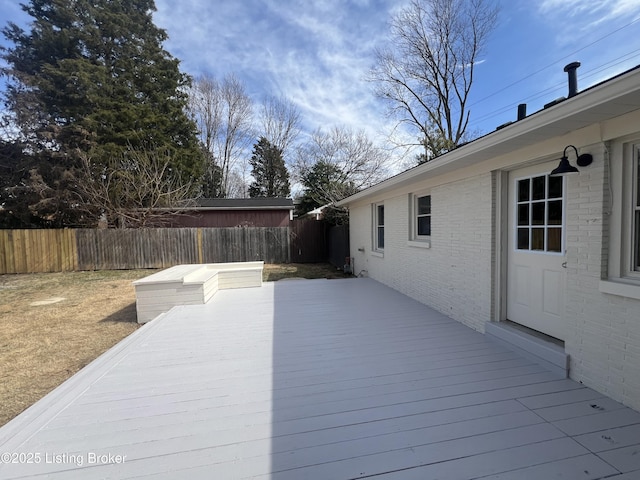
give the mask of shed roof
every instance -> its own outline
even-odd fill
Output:
[[[282,209],[287,210],[294,210],[293,200],[289,198],[202,198],[196,200],[195,206],[188,207],[189,210],[278,210]]]
[[[531,114],[525,118],[461,146],[431,161],[412,168],[340,201],[336,205],[343,206],[437,175],[448,173],[493,158],[513,152],[551,138],[564,135],[584,127],[614,118],[636,110],[640,109],[640,65],[619,75],[588,88],[574,96],[552,106]]]

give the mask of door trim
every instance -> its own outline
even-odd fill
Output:
[[[508,273],[509,231],[509,176],[511,171],[517,170],[549,162],[558,158],[558,155],[552,154],[530,161],[525,162],[495,171],[495,189],[494,228],[494,280],[493,309],[492,321],[499,322],[507,320],[507,291]]]
[[[506,320],[507,304],[507,278],[508,254],[508,172],[504,170],[496,171],[495,184],[495,217],[494,228],[495,247],[494,254],[494,270],[495,286],[493,302],[493,321],[498,322]]]

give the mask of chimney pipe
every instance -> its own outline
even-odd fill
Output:
[[[520,104],[518,105],[517,116],[517,120],[521,120],[525,118],[527,115],[526,111],[527,109],[527,104]]]
[[[568,73],[568,89],[569,87],[568,99],[574,96],[578,93],[577,80],[577,75],[576,71],[581,64],[580,62],[572,62],[564,67],[564,71]]]

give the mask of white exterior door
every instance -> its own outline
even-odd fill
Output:
[[[556,161],[510,172],[509,177],[509,205],[508,209],[509,229],[509,239],[507,281],[507,319],[564,341],[565,335],[564,309],[565,271],[565,213],[566,183],[564,177],[549,177],[548,173],[558,165]]]

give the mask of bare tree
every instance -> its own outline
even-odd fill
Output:
[[[199,128],[201,141],[205,149],[210,153],[209,182],[219,182],[219,185],[211,186],[206,190],[218,192],[218,196],[228,196],[232,171],[242,155],[250,147],[253,137],[253,102],[247,93],[243,84],[233,75],[228,75],[221,82],[210,76],[204,76],[195,80],[190,95],[189,109]]]
[[[200,140],[207,151],[213,153],[214,149],[214,141],[220,134],[222,130],[223,118],[223,106],[220,97],[220,84],[216,79],[210,76],[202,76],[195,80],[190,91],[188,107],[189,112],[196,122],[198,128]]]
[[[192,206],[196,186],[192,183],[183,181],[171,168],[173,154],[170,150],[142,151],[130,150],[119,157],[111,159],[109,163],[95,162],[89,157],[82,155],[81,179],[78,183],[79,192],[83,200],[83,207],[98,213],[109,226],[123,227],[145,227],[163,225],[168,217],[178,215],[186,207]]]
[[[334,224],[348,223],[348,213],[344,208],[334,207],[334,203],[384,179],[387,174],[386,166],[388,159],[387,153],[369,140],[364,131],[354,131],[346,127],[334,127],[328,131],[316,130],[308,141],[297,150],[297,158],[293,170],[295,179],[304,187],[298,208],[302,214],[320,206],[329,205],[325,211],[325,219]]]
[[[412,0],[408,6],[397,13],[391,20],[392,48],[378,51],[376,65],[371,72],[370,79],[377,84],[376,94],[388,101],[392,113],[417,136],[425,151],[423,159],[428,160],[454,148],[464,141],[470,113],[466,103],[473,82],[474,68],[491,32],[496,24],[498,10],[494,0]]]
[[[229,198],[248,198],[249,183],[247,176],[247,162],[242,162],[242,164],[231,172],[228,179],[228,191],[227,193]]]
[[[287,99],[282,97],[268,96],[263,101],[261,111],[261,118],[262,136],[267,139],[270,143],[282,151],[283,157],[286,157],[290,147],[299,135],[301,127],[301,115],[299,110],[292,102]]]

